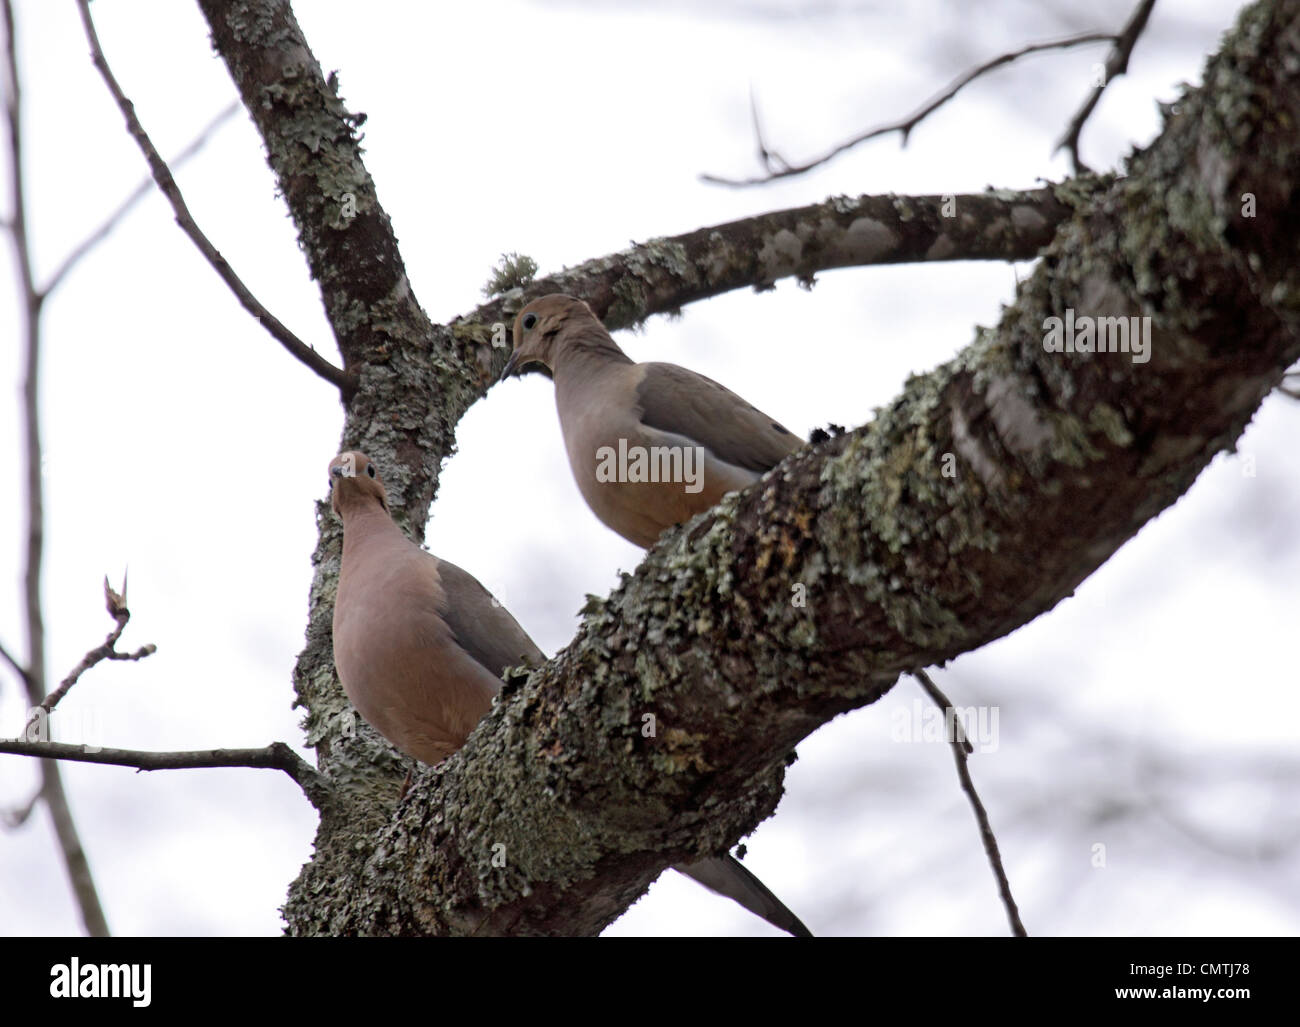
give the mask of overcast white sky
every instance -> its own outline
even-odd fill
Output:
[[[752,173],[749,88],[758,93],[769,141],[793,159],[913,108],[966,67],[1027,41],[1124,22],[1132,2],[836,4],[621,4],[298,0],[293,7],[324,70],[338,69],[346,102],[366,114],[365,153],[421,303],[439,321],[474,308],[493,262],[507,249],[531,254],[545,274],[645,239],[845,193],[940,193],[1028,187],[1069,172],[1051,145],[1086,91],[1103,47],[1034,57],[972,88],[917,129],[906,151],[890,138],[867,146],[815,174],[760,191],[729,191],[698,182],[699,172]],[[1220,456],[1191,490],[1055,611],[936,675],[955,702],[998,708],[998,747],[973,763],[1031,934],[1294,933],[1299,927],[1296,688],[1300,403],[1271,397],[1232,456]],[[280,738],[304,750],[289,675],[303,637],[315,514],[343,421],[335,391],[291,359],[241,310],[153,195],[69,279],[48,306],[42,404],[47,453],[49,673],[55,682],[108,631],[99,582],[129,566],[132,622],[122,645],[158,644],[149,661],[95,667],[57,712],[57,738],[147,749],[257,746]],[[747,863],[819,934],[998,934],[1006,923],[946,747],[890,737],[921,692],[905,681],[883,702],[840,718],[801,744],[781,809],[749,839]],[[814,291],[735,292],[619,339],[634,358],[672,360],[717,378],[801,434],[827,422],[860,425],[906,378],[948,358],[995,318],[1027,266],[952,264],[823,274]],[[115,934],[276,934],[286,887],[310,853],[316,818],[294,784],[270,770],[203,770],[157,773],[65,763],[66,784]],[[499,386],[464,419],[427,530],[428,545],[489,585],[548,653],[570,640],[585,593],[605,594],[642,554],[600,525],[581,501],[564,460],[549,381],[535,375]],[[19,0],[31,231],[42,276],[138,183],[146,168],[89,60],[74,4]],[[242,111],[177,178],[198,222],[276,316],[333,358],[337,353],[253,128]],[[193,2],[96,0],[94,10],[108,58],[162,152],[176,153],[235,93]],[[1159,4],[1127,77],[1112,85],[1084,136],[1085,158],[1107,168],[1159,130],[1156,105],[1191,80],[1240,5],[1227,0]],[[0,933],[68,934],[80,927],[44,812],[0,839]],[[765,934],[765,923],[669,873],[608,934]],[[17,403],[5,402],[0,429],[10,499],[0,516],[0,640],[21,653],[21,451]],[[24,803],[37,778],[31,761],[0,756],[0,805]],[[0,735],[17,734],[25,711],[16,681],[0,666]],[[16,398],[20,374],[17,342],[0,347],[0,377]],[[0,321],[17,340],[14,292],[0,289]]]

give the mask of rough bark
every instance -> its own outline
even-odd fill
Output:
[[[838,713],[874,701],[902,672],[974,649],[1052,608],[1156,514],[1176,501],[1218,451],[1232,448],[1254,411],[1300,353],[1296,191],[1300,164],[1300,0],[1275,0],[1251,6],[1148,150],[1132,157],[1124,176],[1055,189],[1053,202],[1075,207],[1001,321],[948,364],[917,378],[869,425],[796,454],[757,485],[668,536],[608,600],[593,605],[573,643],[541,671],[512,685],[461,753],[420,777],[406,802],[392,810],[399,769],[385,745],[349,715],[329,657],[329,620],[338,567],[339,528],[322,503],[307,643],[294,678],[321,767],[337,784],[323,807],[316,854],[291,889],[285,912],[291,934],[594,933],[611,921],[670,863],[729,846],[774,810],[794,744]],[[512,295],[452,328],[431,325],[416,303],[339,101],[327,87],[284,2],[199,0],[223,57],[259,127],[350,369],[360,374],[342,440],[384,460],[395,499],[418,537],[456,423],[506,357],[485,341],[485,321],[512,310]],[[678,248],[660,249],[672,258],[635,271],[644,287],[617,286],[629,263],[567,280],[567,290],[593,299],[615,326],[708,294]],[[1072,355],[1044,351],[1044,321],[1072,308],[1082,315],[1151,318],[1152,358],[1137,364],[1126,354]],[[331,207],[345,191],[363,198],[357,222],[339,225]],[[770,266],[760,261],[726,287],[770,285]],[[1258,216],[1243,217],[1243,193],[1254,194]],[[646,713],[655,715],[654,737],[643,735]]]

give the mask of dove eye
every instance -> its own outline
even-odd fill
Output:
[[[537,315],[534,313],[529,313],[524,316],[522,320],[522,327],[526,330],[531,330],[536,326],[538,319]]]
[[[376,477],[376,473],[374,468],[372,464],[367,464],[366,472],[368,476],[372,479]]]

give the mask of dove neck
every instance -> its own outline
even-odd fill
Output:
[[[344,523],[344,554],[372,540],[399,538],[406,539],[400,529],[376,498],[360,496],[345,504],[340,504]]]
[[[584,376],[599,368],[614,364],[630,364],[634,363],[605,331],[585,331],[565,339],[565,347],[557,356],[554,372],[557,383],[563,377],[574,375]]]

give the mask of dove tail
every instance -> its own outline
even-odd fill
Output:
[[[812,937],[813,935],[797,916],[758,878],[729,854],[703,860],[687,865],[678,865],[676,869],[713,891],[732,900],[769,923],[796,937]]]

